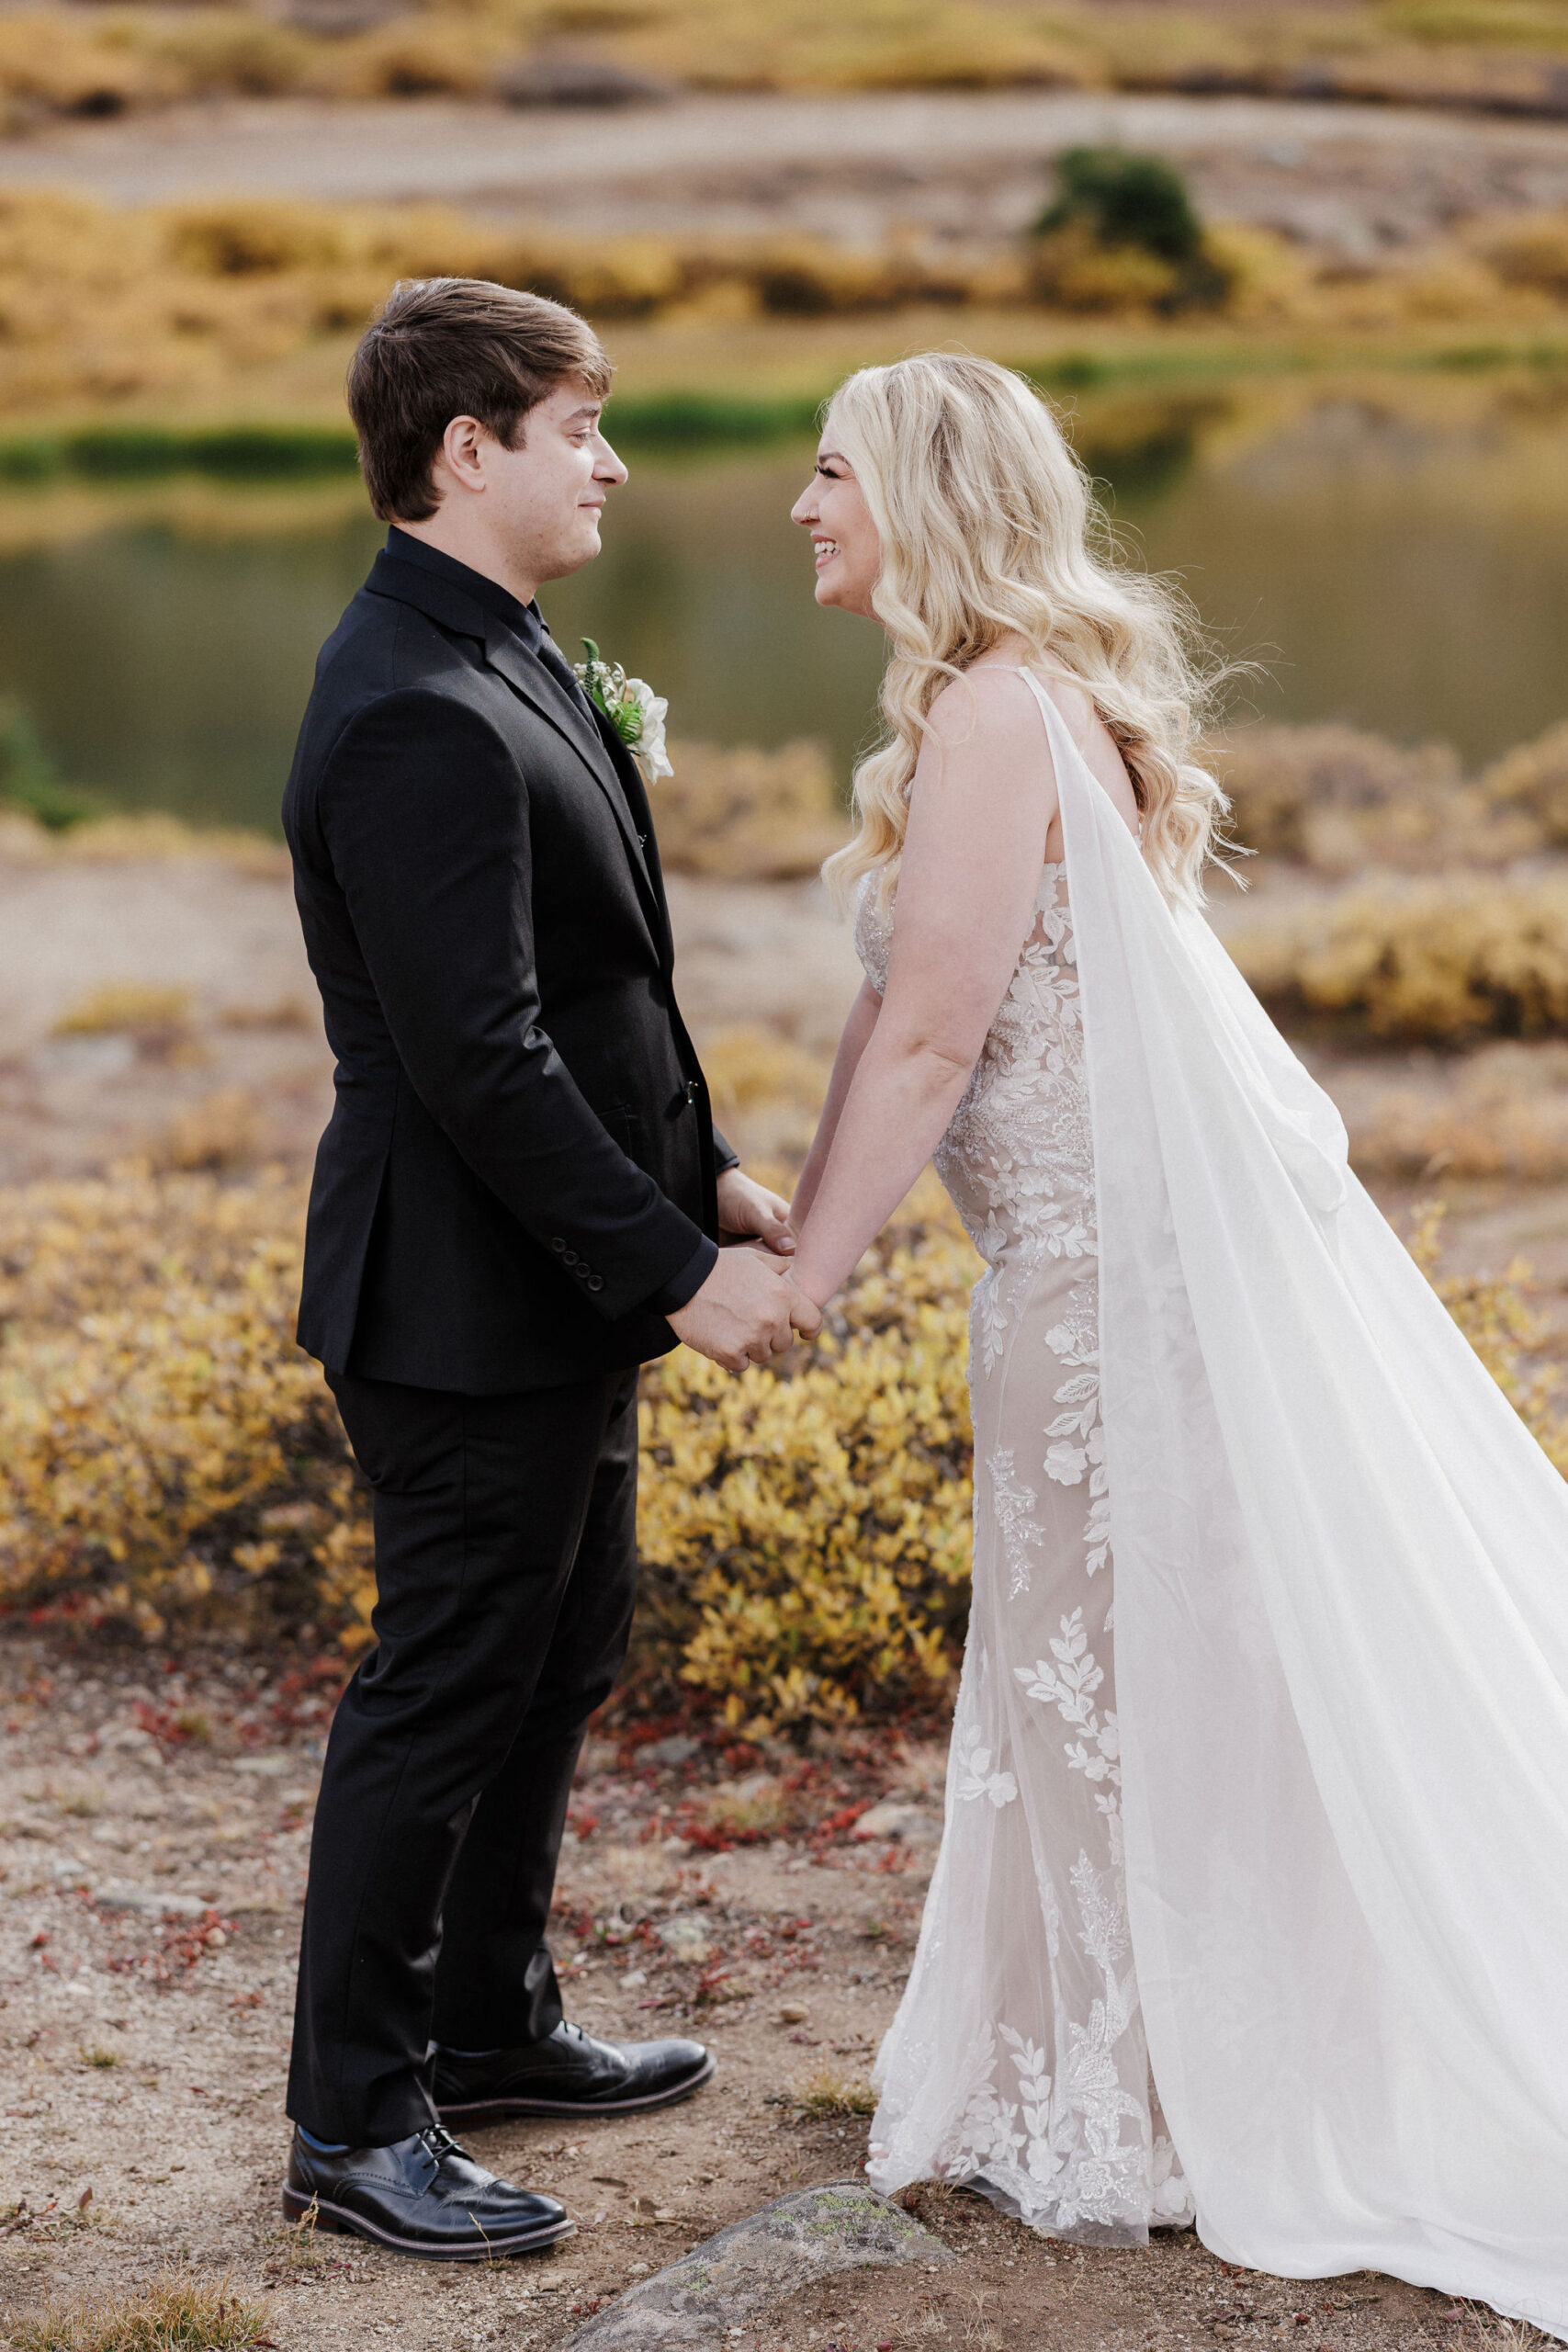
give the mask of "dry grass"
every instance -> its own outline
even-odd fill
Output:
[[[1541,844],[1556,848],[1568,847],[1568,722],[1562,722],[1535,741],[1516,748],[1487,769],[1480,780],[1480,791],[1505,830],[1520,823],[1536,828]]]
[[[564,52],[656,81],[712,89],[991,88],[1021,85],[1158,89],[1195,87],[1419,103],[1551,107],[1553,66],[1568,48],[1568,24],[1558,0],[1383,0],[1383,5],[1161,10],[1067,0],[1025,10],[975,0],[629,0],[616,7],[554,6],[554,0],[433,0],[432,6],[344,38],[319,37],[244,7],[129,8],[85,24],[58,14],[12,17],[0,27],[0,105],[15,126],[51,114],[110,113],[195,96],[310,94],[344,98],[495,95],[525,84],[540,60],[558,70]]]
[[[253,1095],[243,1088],[229,1087],[218,1090],[172,1119],[151,1148],[149,1157],[154,1169],[186,1172],[237,1170],[251,1166],[260,1154],[265,1130],[260,1109]]]
[[[192,1024],[192,998],[189,989],[121,980],[99,986],[60,1016],[51,1033],[57,1037],[120,1034],[134,1037],[145,1049],[164,1050],[175,1040],[188,1035]]]
[[[64,2305],[51,2304],[42,2316],[14,2324],[9,2340],[16,2352],[242,2352],[265,2341],[265,2321],[258,2307],[241,2297],[227,2281],[205,2281],[186,2274],[167,2273],[137,2294]]]
[[[1390,878],[1279,916],[1269,927],[1232,933],[1226,944],[1257,993],[1286,1025],[1330,1024],[1344,1033],[1381,1042],[1461,1046],[1490,1035],[1527,1037],[1568,1036],[1568,876],[1509,882],[1460,873],[1404,884]]]
[[[505,228],[433,206],[341,206],[243,199],[118,210],[57,191],[0,191],[0,409],[43,411],[62,401],[100,402],[212,393],[321,339],[357,330],[397,277],[450,272],[483,276],[564,299],[600,322],[656,318],[809,318],[974,305],[1040,317],[1084,314],[1156,326],[1177,302],[1170,268],[1133,249],[1103,250],[1073,230],[1039,249],[1025,239],[957,250],[913,236],[860,251],[821,238],[582,238],[548,229]],[[1298,331],[1403,338],[1459,331],[1550,336],[1564,323],[1568,214],[1499,228],[1460,231],[1428,248],[1347,271],[1265,232],[1217,224],[1208,235],[1215,318],[1265,337]]]
[[[1405,747],[1339,724],[1254,727],[1216,747],[1215,764],[1233,800],[1233,838],[1256,853],[1286,859],[1337,879],[1376,867],[1413,873],[1508,866],[1517,860],[1568,846],[1568,722],[1506,753],[1473,779],[1465,779],[1452,747],[1436,742]]]
[[[660,857],[666,870],[733,879],[784,879],[813,875],[850,831],[825,746],[804,740],[772,752],[682,742],[671,749],[674,775],[658,786],[656,813]]]
[[[1500,865],[1546,846],[1547,835],[1527,795],[1506,801],[1463,779],[1456,753],[1445,743],[1404,747],[1339,724],[1252,728],[1221,747],[1216,763],[1232,800],[1235,841],[1262,854],[1282,857],[1332,877],[1348,876],[1373,865],[1425,872],[1459,865]]]
[[[1427,1066],[1390,1075],[1367,1068],[1333,1073],[1333,1089],[1348,1129],[1352,1163],[1365,1178],[1429,1181],[1439,1177],[1540,1183],[1568,1178],[1568,1045],[1505,1041],[1459,1057],[1427,1057]]]
[[[814,2120],[870,2116],[874,2113],[877,2102],[875,2089],[865,2076],[852,2075],[831,2060],[824,2060],[801,2082],[794,2097],[800,2115]]]
[[[197,828],[169,815],[152,813],[93,819],[62,831],[48,828],[27,814],[0,808],[0,862],[9,865],[116,865],[193,860],[220,862],[233,870],[265,878],[287,878],[290,870],[287,848],[261,833],[238,828]]]

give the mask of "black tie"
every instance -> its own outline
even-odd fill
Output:
[[[569,694],[574,703],[597,730],[598,714],[570,663],[568,663],[547,631],[541,634],[537,658]]]

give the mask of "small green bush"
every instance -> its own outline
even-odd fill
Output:
[[[1203,247],[1202,225],[1181,175],[1162,157],[1105,146],[1070,148],[1057,160],[1057,196],[1036,222],[1036,234],[1048,235],[1079,221],[1087,223],[1100,243],[1108,247],[1133,246],[1171,264],[1195,262]]]
[[[1056,162],[1057,193],[1035,224],[1034,288],[1041,297],[1070,309],[1114,311],[1142,306],[1161,313],[1219,305],[1230,291],[1231,275],[1209,247],[1200,217],[1181,175],[1163,158],[1107,146],[1068,149]]]

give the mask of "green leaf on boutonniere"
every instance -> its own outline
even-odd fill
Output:
[[[664,729],[668,705],[641,680],[628,677],[621,665],[605,662],[594,639],[582,639],[587,659],[573,668],[585,692],[615,730],[622,743],[644,763],[649,784],[673,773],[666,752]]]

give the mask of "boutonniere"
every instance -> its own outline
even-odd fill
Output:
[[[574,665],[575,673],[590,698],[609,721],[626,748],[643,763],[649,784],[674,774],[666,750],[665,729],[668,703],[641,680],[628,677],[621,666],[604,662],[594,640],[583,639],[588,660]]]

